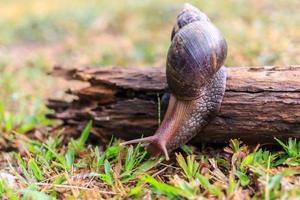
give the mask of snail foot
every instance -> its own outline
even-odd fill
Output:
[[[150,143],[146,148],[146,149],[151,155],[158,156],[162,154],[162,152],[165,156],[166,160],[169,160],[169,157],[167,149],[165,143],[161,142],[157,136],[155,135],[147,137],[138,139],[130,140],[119,144],[122,146],[124,146],[130,144],[134,144],[143,142],[147,142]]]

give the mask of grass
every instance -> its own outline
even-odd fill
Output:
[[[150,1],[127,0],[122,4],[116,1],[89,1],[77,0],[73,1],[3,0],[0,4],[0,93],[0,196],[4,199],[70,199],[131,198],[135,199],[148,198],[193,199],[205,198],[212,199],[286,199],[299,198],[300,141],[292,139],[286,142],[276,139],[278,149],[273,150],[258,146],[248,146],[237,140],[233,140],[224,147],[205,147],[201,149],[184,145],[169,163],[160,158],[151,158],[140,145],[120,147],[118,138],[112,138],[109,144],[91,144],[89,138],[92,122],[88,123],[79,138],[67,140],[64,135],[64,130],[57,130],[54,135],[47,126],[56,123],[45,118],[45,113],[50,112],[44,104],[48,97],[63,97],[63,89],[75,86],[46,75],[53,65],[62,63],[65,67],[114,65],[127,66],[164,66],[167,49],[170,43],[170,33],[177,12],[184,2],[180,0]],[[299,47],[300,26],[299,1],[295,0],[284,1],[258,0],[200,1],[190,1],[206,13],[224,34],[230,48],[226,66],[300,64]]]
[[[64,145],[61,138],[48,137],[46,141],[41,142],[28,139],[22,143],[26,154],[14,152],[9,153],[5,156],[8,166],[1,171],[0,193],[2,197],[12,198],[29,197],[34,199],[77,198],[139,198],[149,195],[156,197],[164,196],[173,199],[183,198],[190,199],[195,199],[200,197],[221,199],[226,198],[270,199],[299,197],[298,183],[299,165],[289,161],[292,157],[299,162],[300,155],[299,151],[291,156],[294,146],[286,148],[286,144],[277,139],[283,150],[272,152],[260,147],[250,148],[237,140],[232,140],[229,145],[223,149],[218,149],[218,154],[209,153],[209,149],[201,152],[193,148],[192,154],[188,155],[183,152],[176,154],[176,160],[167,163],[161,158],[152,158],[140,145],[125,147],[121,147],[118,140],[112,139],[109,145],[101,150],[96,146],[85,143],[92,125],[90,121],[79,138],[69,141],[68,145]],[[292,139],[288,143],[292,143],[299,147],[300,143]]]

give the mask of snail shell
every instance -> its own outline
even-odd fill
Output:
[[[188,3],[179,15],[175,26],[172,33],[172,43],[168,51],[166,72],[168,84],[171,91],[178,99],[189,100],[198,98],[201,92],[201,88],[207,81],[211,79],[224,63],[227,53],[227,45],[225,40],[217,28],[213,25],[205,14],[189,4]]]
[[[172,42],[167,55],[166,72],[167,80],[171,93],[167,111],[161,124],[154,135],[149,137],[134,140],[123,143],[124,144],[143,142],[149,142],[147,149],[151,154],[156,155],[164,154],[167,160],[169,159],[168,151],[169,152],[186,143],[197,134],[200,133],[204,126],[215,116],[219,109],[224,95],[226,82],[226,72],[223,66],[227,53],[227,45],[225,40],[219,31],[210,21],[206,15],[190,4],[186,4],[184,8],[178,16],[171,35]]]

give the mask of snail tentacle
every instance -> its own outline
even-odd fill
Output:
[[[154,135],[152,136],[151,136],[143,138],[136,139],[120,143],[121,146],[124,146],[130,144],[134,144],[144,142],[150,142],[154,141],[156,137]]]

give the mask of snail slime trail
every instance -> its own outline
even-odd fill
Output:
[[[170,98],[167,110],[162,123],[153,136],[143,138],[129,141],[122,143],[123,145],[142,142],[149,143],[146,148],[152,155],[157,156],[163,153],[168,161],[169,159],[168,153],[186,143],[202,130],[218,112],[224,95],[226,83],[226,71],[223,65],[227,54],[227,45],[225,40],[221,33],[211,22],[207,16],[195,7],[186,3],[184,7],[177,17],[177,21],[172,31],[171,38],[171,44],[168,51],[166,65],[166,74],[168,86],[171,92]]]

